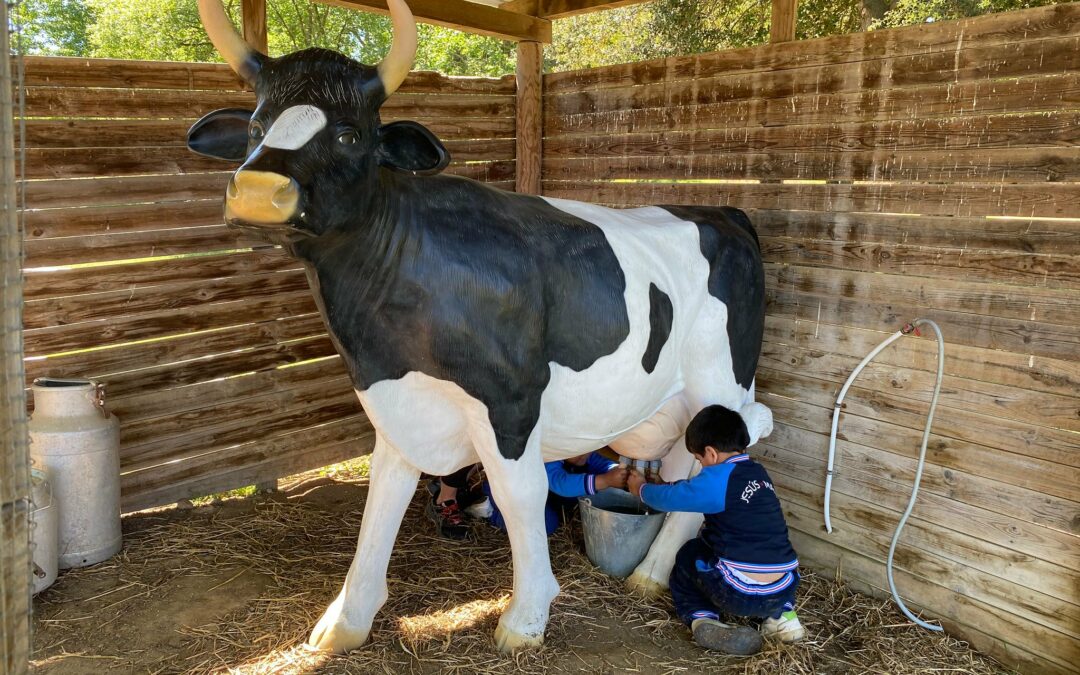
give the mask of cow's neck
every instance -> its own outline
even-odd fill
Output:
[[[409,196],[415,189],[408,178],[381,170],[377,188],[365,195],[364,204],[346,223],[320,236],[299,242],[293,248],[293,254],[304,262],[311,288],[339,353],[345,358],[356,385],[361,389],[370,384],[369,366],[375,365],[358,361],[397,361],[402,358],[388,339],[387,315],[400,311],[398,293],[402,261],[418,255],[418,243],[423,222]]]

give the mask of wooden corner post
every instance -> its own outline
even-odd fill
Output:
[[[243,37],[250,45],[264,54],[268,52],[266,0],[242,0],[242,13]]]
[[[517,47],[517,58],[516,79],[517,83],[516,138],[516,192],[539,195],[541,191],[542,130],[542,60],[543,48],[541,43],[529,41],[520,41]]]
[[[791,41],[795,40],[798,0],[772,0],[770,39],[772,43]]]

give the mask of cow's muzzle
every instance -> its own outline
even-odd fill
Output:
[[[227,188],[225,207],[225,220],[230,223],[239,222],[251,225],[280,225],[289,223],[298,217],[301,193],[299,185],[294,179],[277,173],[252,170],[240,170],[234,174]]]

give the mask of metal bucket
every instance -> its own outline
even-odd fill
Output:
[[[644,558],[663,524],[666,516],[664,512],[646,512],[640,501],[628,492],[620,489],[610,488],[593,495],[579,498],[587,557],[600,569],[613,577],[626,578]]]
[[[53,501],[52,492],[44,471],[37,469],[32,469],[32,497],[34,506],[31,517],[32,524],[31,537],[33,548],[33,566],[34,572],[33,593],[37,594],[50,586],[55,582],[58,572],[58,526],[57,509]]]

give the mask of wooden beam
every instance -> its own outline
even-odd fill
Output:
[[[266,0],[242,0],[242,10],[243,38],[252,46],[264,54],[268,52],[267,29]]]
[[[774,43],[791,41],[795,39],[798,0],[772,0],[772,10],[770,36],[770,42]]]
[[[528,14],[548,19],[566,18],[575,15],[644,3],[649,0],[511,0],[499,6],[504,10]]]
[[[544,43],[551,43],[551,24],[548,20],[462,0],[409,0],[409,6],[418,21],[452,28],[468,32],[512,40],[521,40]],[[333,5],[353,9],[360,9],[384,14],[388,13],[386,0],[315,0],[323,4]]]
[[[517,118],[516,141],[516,191],[520,193],[539,195],[541,191],[542,137],[543,130],[542,107],[542,45],[536,42],[520,41],[517,47]]]

